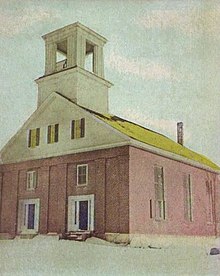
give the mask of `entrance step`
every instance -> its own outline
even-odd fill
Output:
[[[64,239],[78,241],[84,241],[88,238],[91,237],[91,232],[89,231],[70,231],[64,234],[61,234],[63,235],[59,238]]]
[[[38,235],[36,234],[20,234],[19,237],[21,239],[32,239],[36,236]]]

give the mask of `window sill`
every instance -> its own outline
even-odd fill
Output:
[[[167,220],[166,219],[158,218],[153,219],[156,221],[154,222],[167,222]]]
[[[84,187],[88,186],[88,184],[77,184],[77,187]]]

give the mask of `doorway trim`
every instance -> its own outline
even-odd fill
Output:
[[[94,231],[94,194],[89,194],[91,195],[70,196],[68,198],[68,231],[76,231],[80,230],[79,227],[79,202],[82,201],[88,201],[88,227],[87,231]]]
[[[39,198],[37,199],[25,199],[19,200],[18,217],[18,225],[17,230],[18,234],[35,234],[38,232],[39,228],[39,216],[40,204],[40,200]],[[34,214],[34,228],[32,229],[28,229],[27,223],[28,217],[27,219],[28,214],[26,206],[30,204],[34,204],[35,205]]]

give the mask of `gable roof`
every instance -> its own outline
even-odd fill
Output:
[[[161,134],[134,123],[113,115],[107,114],[100,114],[90,110],[95,116],[114,128],[133,139],[138,141],[166,151],[172,153],[173,153],[191,160],[198,162],[203,165],[207,166],[215,170],[220,170],[220,167],[214,163],[206,157],[191,150],[186,147],[181,145],[167,137]]]
[[[94,115],[94,116],[123,134],[135,140],[154,147],[179,156],[196,162],[200,164],[210,168],[216,171],[220,171],[220,167],[209,159],[203,155],[195,152],[165,136],[161,134],[144,127],[132,122],[114,115],[110,114],[102,114],[86,108],[82,106],[80,107]],[[54,92],[69,101],[78,106],[75,102],[63,95],[58,92]]]

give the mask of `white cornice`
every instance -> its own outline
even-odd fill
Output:
[[[44,35],[42,37],[44,40],[53,38],[55,36],[59,35],[63,32],[66,31],[67,33],[75,31],[77,28],[81,29],[86,32],[93,35],[97,39],[103,43],[105,44],[107,41],[108,40],[96,32],[82,24],[78,22],[74,22],[76,23],[71,24],[55,30]]]
[[[56,151],[47,155],[46,154],[41,156],[32,157],[31,159],[27,157],[28,158],[21,158],[16,160],[8,160],[2,164],[13,164],[26,161],[44,159],[48,158],[59,157],[65,155],[74,154],[78,153],[89,152],[98,150],[107,149],[124,146],[129,145],[129,142],[125,141],[126,142],[122,142],[105,145],[101,145],[84,148],[77,149],[65,151],[59,152]]]
[[[66,75],[78,72],[86,76],[87,77],[99,82],[105,85],[109,88],[114,85],[112,83],[105,79],[100,77],[97,75],[96,74],[84,69],[84,68],[78,66],[74,66],[74,67],[67,68],[57,72],[52,73],[48,75],[45,75],[35,80],[35,81],[37,84],[46,80],[56,78],[58,74],[63,74],[65,73]]]

